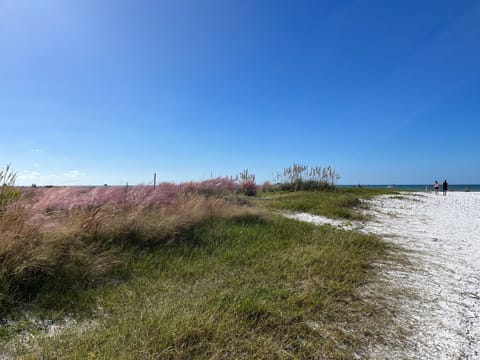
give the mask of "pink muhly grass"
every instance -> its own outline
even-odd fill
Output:
[[[26,201],[33,202],[33,209],[40,211],[66,211],[83,208],[89,208],[107,205],[111,205],[125,207],[142,207],[167,205],[176,197],[178,190],[178,186],[172,186],[169,184],[162,184],[154,191],[152,186],[136,186],[128,187],[124,186],[100,187],[91,188],[85,187],[78,187],[42,189],[36,190],[32,200],[30,195]]]
[[[65,217],[58,217],[54,215],[46,215],[30,207],[19,205],[10,207],[0,218],[0,308],[7,303],[14,303],[18,297],[34,298],[39,289],[39,285],[51,282],[62,284],[67,287],[76,283],[89,283],[103,281],[112,268],[118,263],[115,249],[105,247],[104,244],[89,241],[85,234],[80,218]]]
[[[242,182],[242,190],[245,195],[250,196],[255,196],[257,192],[257,186],[255,182],[256,181],[249,180],[245,180],[247,181]]]
[[[120,260],[119,252],[123,246],[153,246],[174,241],[181,237],[184,232],[197,224],[216,218],[231,218],[254,210],[239,207],[221,197],[202,193],[205,189],[219,191],[231,191],[239,186],[227,178],[217,178],[198,183],[175,184],[162,183],[154,190],[152,186],[118,187],[71,187],[67,188],[31,189],[22,194],[22,198],[6,210],[0,218],[0,284],[9,284],[0,289],[0,303],[9,302],[20,286],[25,297],[34,297],[38,288],[36,284],[46,282],[57,282],[74,287],[79,283],[90,284],[107,279],[111,270]]]
[[[199,182],[188,182],[177,185],[172,183],[161,183],[155,189],[151,186],[142,185],[134,186],[87,187],[42,188],[30,189],[23,194],[22,201],[33,203],[33,210],[52,212],[53,211],[67,211],[84,208],[91,208],[108,205],[119,206],[123,208],[140,207],[140,208],[170,206],[173,203],[180,193],[199,192],[205,191],[215,193],[233,192],[239,190],[239,185],[232,179],[220,177]]]
[[[84,187],[69,187],[67,188],[58,188],[42,189],[34,194],[38,197],[34,201],[33,209],[44,211],[51,210],[69,210],[75,208],[87,206],[91,204],[91,200],[88,195],[92,188]]]
[[[233,192],[238,190],[238,184],[233,180],[227,177],[219,177],[197,182],[188,182],[180,184],[180,189],[185,192],[206,191],[219,192],[217,193],[226,192]]]

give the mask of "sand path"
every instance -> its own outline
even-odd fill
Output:
[[[371,358],[386,359],[480,359],[480,193],[451,192],[444,196],[431,193],[419,194],[404,193],[400,196],[381,196],[371,201],[373,220],[361,225],[353,223],[353,228],[366,232],[378,234],[410,251],[407,255],[413,266],[402,266],[385,270],[385,280],[394,286],[399,286],[411,291],[416,297],[403,299],[397,313],[396,321],[403,327],[411,330],[408,338],[391,341],[388,347],[377,347],[372,349]],[[295,218],[324,224],[323,218],[304,214],[294,214]],[[333,226],[352,227],[352,224],[342,224],[334,221]]]

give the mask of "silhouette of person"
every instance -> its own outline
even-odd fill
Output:
[[[447,180],[444,180],[443,185],[442,183],[443,194],[445,197],[448,190],[448,184]]]
[[[433,188],[434,187],[435,196],[436,195],[438,195],[439,188],[439,184],[437,180],[435,180],[434,184]]]

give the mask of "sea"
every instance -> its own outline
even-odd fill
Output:
[[[429,191],[433,191],[433,184],[403,184],[367,185],[362,185],[338,185],[338,187],[356,187],[361,186],[365,188],[380,189],[390,189],[402,191],[425,191],[426,189]],[[449,184],[448,189],[450,191],[460,191],[462,192],[467,191],[476,192],[480,192],[480,184]],[[442,185],[440,182],[440,187],[439,191],[442,192]]]

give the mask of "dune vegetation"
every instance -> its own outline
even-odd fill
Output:
[[[325,173],[316,170],[311,174],[320,178],[294,178],[290,188],[283,183],[260,187],[255,184],[255,177],[246,171],[237,178],[218,178],[196,183],[172,184],[166,183],[156,186],[16,188],[3,171],[0,216],[0,357],[11,358],[147,359],[234,358],[270,359],[279,358],[350,358],[361,355],[371,344],[381,340],[382,327],[391,315],[373,299],[366,300],[360,295],[376,277],[375,265],[390,254],[389,246],[377,237],[325,226],[316,226],[285,218],[271,209],[309,210],[329,216],[352,218],[361,197],[377,194],[364,190],[336,190],[334,182],[338,176],[330,169]]]

